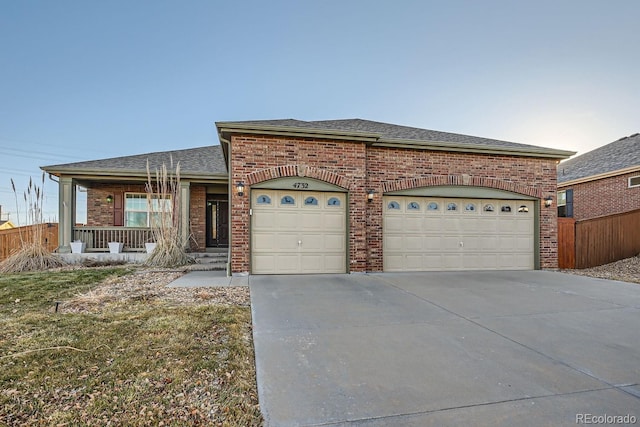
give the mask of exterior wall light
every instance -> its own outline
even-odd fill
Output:
[[[552,206],[553,201],[553,197],[551,196],[547,196],[544,200],[544,206],[548,208]]]
[[[237,194],[238,196],[242,196],[244,195],[245,185],[243,181],[238,181],[236,184],[236,188]]]
[[[106,202],[110,204],[113,203],[114,198],[113,197],[112,195],[108,195],[106,198]]]
[[[372,202],[374,197],[375,191],[371,189],[367,191],[367,200],[368,202]]]

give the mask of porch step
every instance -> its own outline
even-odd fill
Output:
[[[194,258],[195,258],[196,263],[189,266],[188,270],[199,271],[217,271],[226,270],[226,266],[228,258],[228,252],[226,251],[224,252],[217,252],[195,253],[188,254]]]

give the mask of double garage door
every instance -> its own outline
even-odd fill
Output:
[[[453,199],[429,197],[385,196],[383,211],[383,233],[384,271],[489,270],[521,270],[534,268],[534,202],[527,200],[472,199]]]
[[[345,193],[257,189],[252,191],[252,225],[251,232],[252,274],[296,274],[319,273],[345,273],[347,264],[346,255],[347,206]]]

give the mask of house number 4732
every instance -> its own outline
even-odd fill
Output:
[[[309,185],[308,183],[302,182],[297,182],[293,184],[293,187],[297,189],[308,189]]]

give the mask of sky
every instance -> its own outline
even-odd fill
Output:
[[[40,166],[218,144],[215,122],[291,118],[307,120],[358,118],[575,151],[579,154],[640,131],[640,30],[637,24],[640,2],[636,0],[541,0],[531,1],[493,0],[314,0],[226,1],[202,0],[18,1],[0,0],[0,199],[2,218],[25,224],[23,193],[31,177],[40,184]],[[57,221],[57,184],[45,177],[44,220]],[[17,204],[10,179],[18,191]],[[82,207],[84,194],[80,192],[78,202]]]

